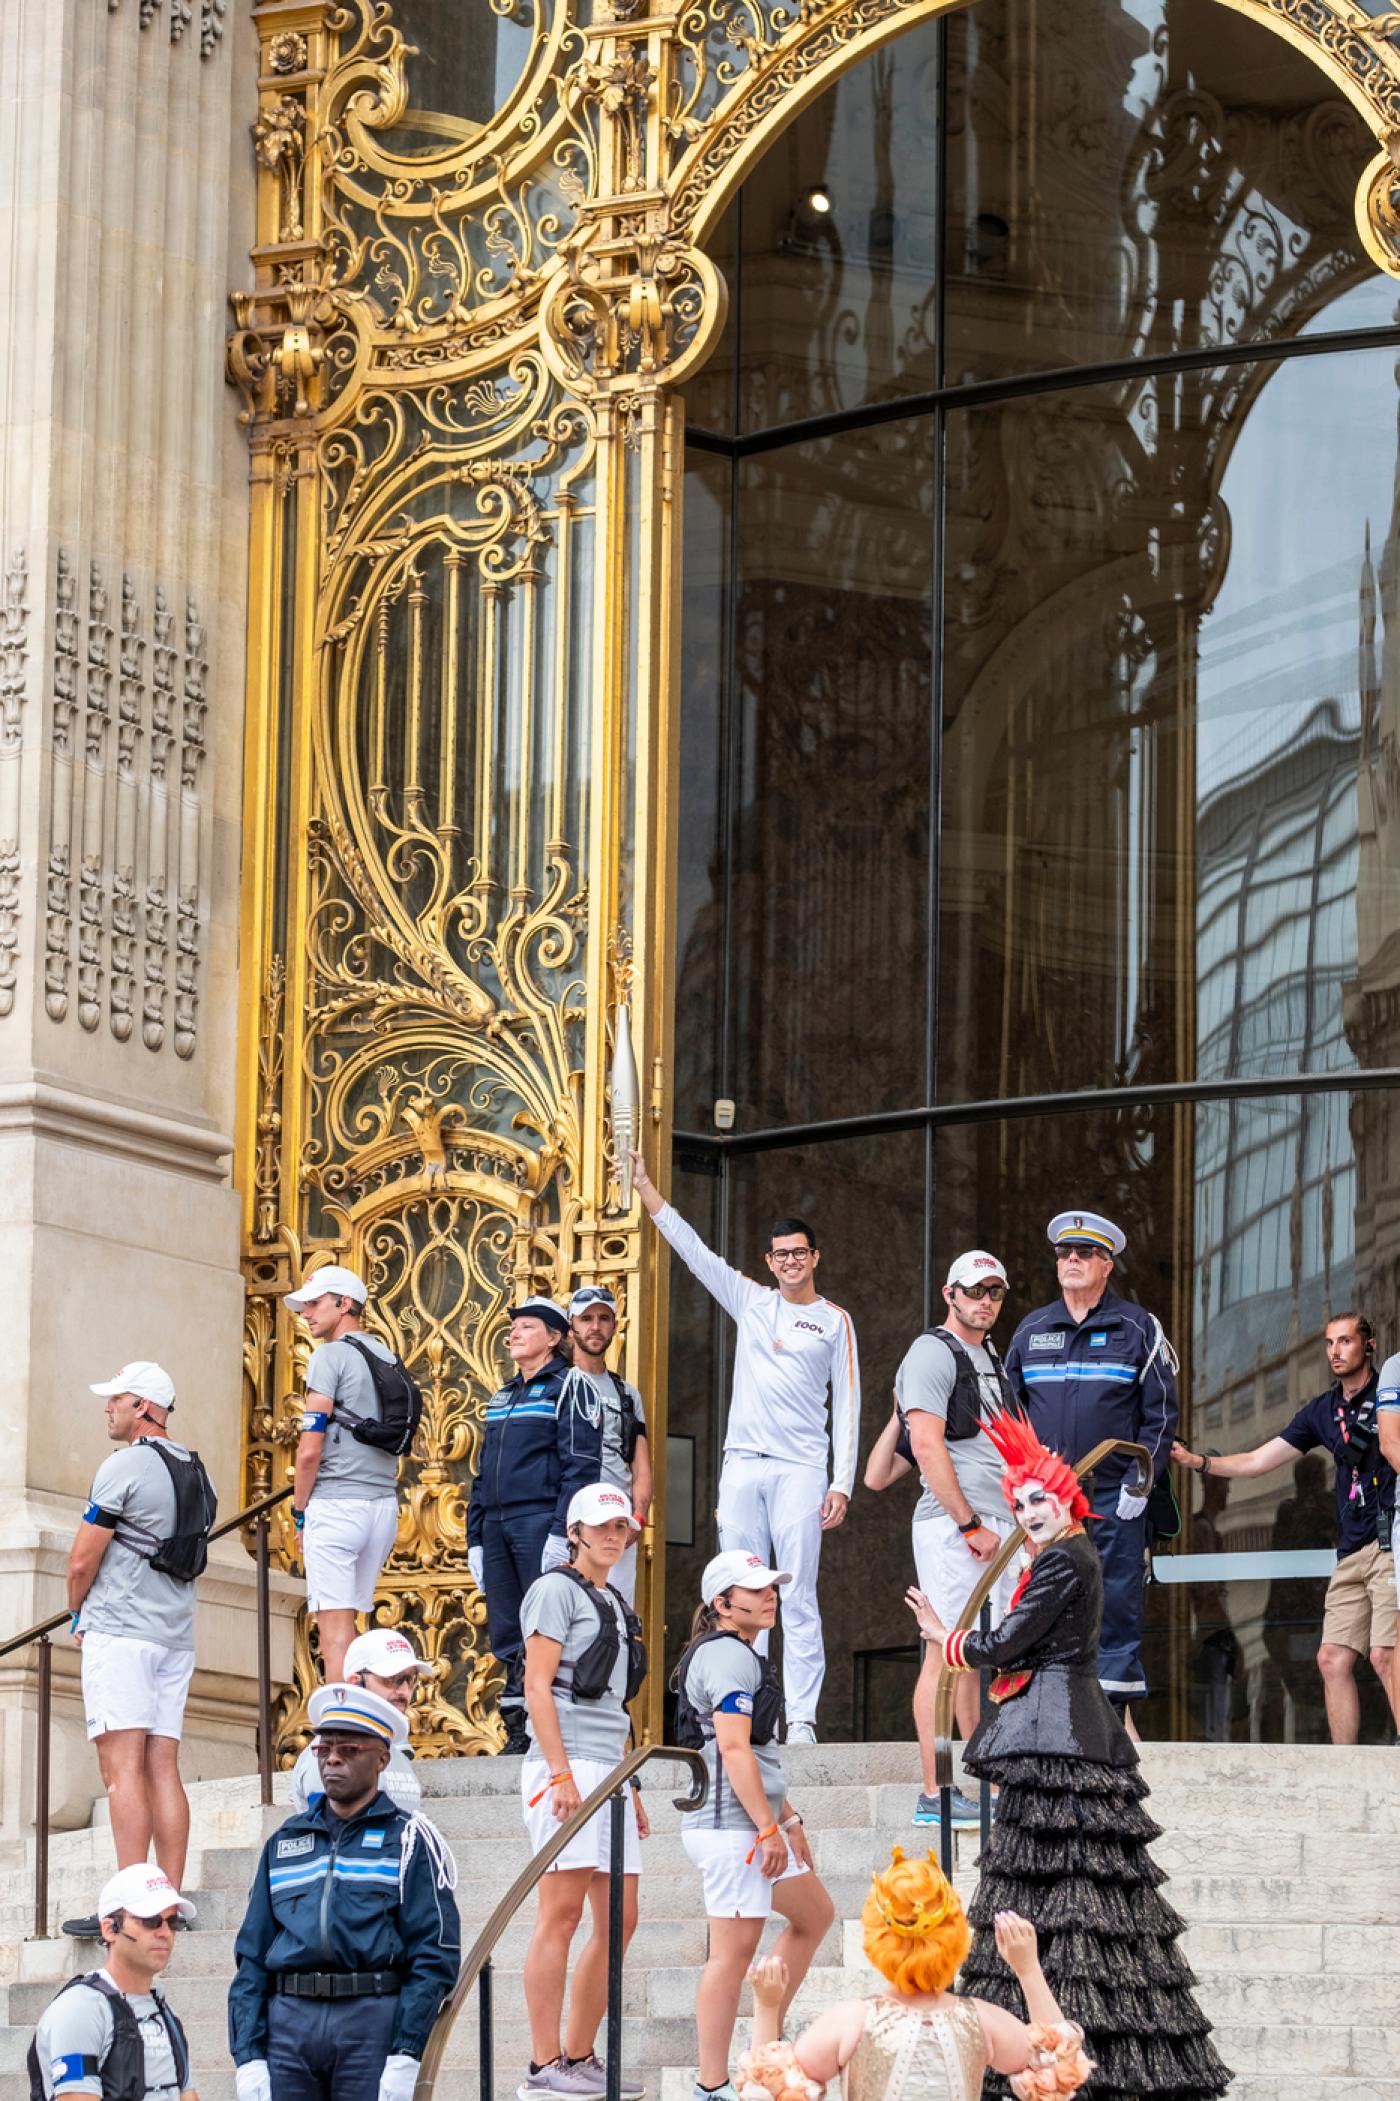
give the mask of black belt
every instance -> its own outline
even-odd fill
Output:
[[[397,1994],[403,1986],[400,1974],[391,1970],[363,1972],[275,1972],[274,1985],[279,1993],[294,1997],[331,2000]]]

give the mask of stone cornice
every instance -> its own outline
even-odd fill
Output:
[[[233,1138],[202,1124],[165,1115],[37,1079],[0,1082],[0,1133],[28,1133],[99,1152],[166,1167],[202,1180],[222,1183],[228,1180],[224,1164],[233,1151]]]

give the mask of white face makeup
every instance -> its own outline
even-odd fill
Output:
[[[1049,1491],[1042,1482],[1031,1477],[1014,1492],[1013,1507],[1017,1522],[1033,1546],[1041,1546],[1061,1536],[1072,1523],[1071,1513],[1067,1505]]]

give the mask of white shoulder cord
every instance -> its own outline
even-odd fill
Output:
[[[1160,1321],[1155,1315],[1149,1314],[1155,1336],[1153,1347],[1139,1375],[1143,1377],[1160,1355],[1173,1378],[1177,1377],[1180,1369],[1178,1356],[1166,1335]]]
[[[406,1817],[402,1834],[399,1868],[399,1886],[400,1902],[404,1899],[407,1873],[419,1835],[432,1866],[437,1890],[455,1890],[457,1883],[457,1867],[454,1856],[444,1836],[433,1822],[416,1811]]]

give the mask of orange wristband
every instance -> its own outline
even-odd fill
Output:
[[[745,1865],[751,1864],[758,1849],[769,1837],[776,1835],[779,1831],[779,1825],[776,1821],[764,1830],[757,1832],[754,1844],[745,1858]]]
[[[538,1792],[530,1801],[528,1805],[531,1809],[538,1805],[555,1785],[565,1781],[573,1781],[572,1772],[567,1769],[559,1773],[551,1775],[545,1787]]]

